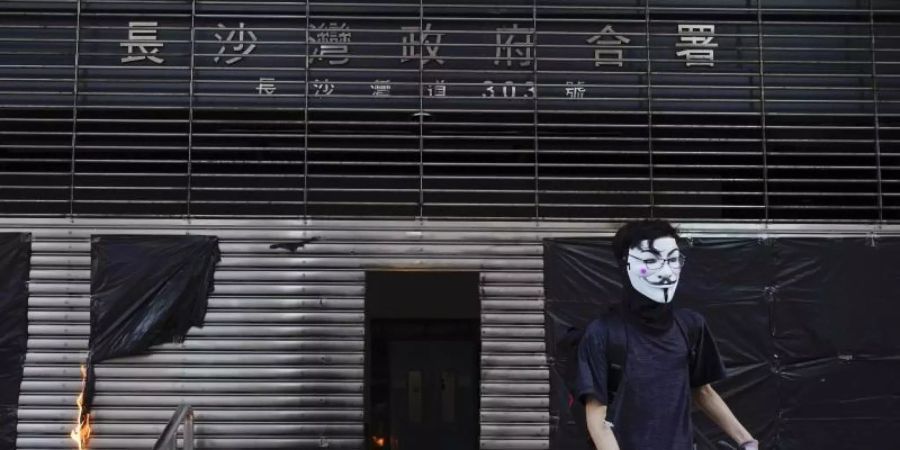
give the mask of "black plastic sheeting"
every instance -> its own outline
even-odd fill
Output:
[[[16,449],[17,415],[19,397],[27,346],[27,326],[28,282],[30,269],[31,235],[23,233],[0,233],[0,450],[12,450]]]
[[[96,236],[92,237],[91,308],[90,338],[83,415],[89,414],[93,403],[95,378],[92,366],[108,359],[139,354],[158,344],[169,342],[181,342],[191,327],[203,325],[209,297],[213,290],[215,266],[220,259],[217,237],[209,236]]]
[[[714,334],[730,376],[715,386],[741,421],[762,444],[762,448],[785,450],[830,449],[877,449],[900,448],[897,432],[900,425],[900,238],[844,238],[712,239],[690,239],[681,244],[687,260],[674,302],[676,306],[691,308],[703,314]],[[621,280],[607,239],[558,239],[544,241],[547,349],[551,367],[551,449],[577,450],[590,448],[569,414],[562,374],[569,361],[556,356],[556,341],[568,326],[582,327],[620,298]],[[695,424],[709,442],[731,441],[701,414],[694,414]]]

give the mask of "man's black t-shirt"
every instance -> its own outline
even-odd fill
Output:
[[[673,312],[687,329],[683,331],[689,336],[696,336],[694,358],[689,357],[688,340],[677,324],[673,323],[671,328],[661,333],[655,333],[626,320],[624,325],[627,338],[624,383],[618,390],[618,410],[613,430],[621,450],[688,450],[692,449],[691,401],[691,389],[724,378],[725,372],[711,333],[701,315],[688,309],[677,309]],[[593,397],[603,404],[608,404],[607,379],[607,346],[608,332],[603,321],[594,321],[587,328],[578,349],[578,368],[577,391],[579,400],[585,403],[588,397]]]

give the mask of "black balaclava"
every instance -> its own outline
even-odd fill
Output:
[[[620,270],[623,282],[623,289],[622,310],[626,318],[633,322],[642,326],[650,331],[659,332],[663,332],[669,329],[673,322],[673,308],[671,302],[665,304],[654,302],[639,292],[632,286],[626,273],[624,267]]]

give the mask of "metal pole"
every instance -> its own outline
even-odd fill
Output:
[[[648,160],[649,204],[649,214],[651,218],[655,216],[655,194],[654,181],[653,158],[653,120],[652,116],[653,112],[652,93],[651,36],[650,3],[648,0],[645,5],[646,49],[647,100]]]
[[[877,191],[878,221],[881,222],[885,221],[884,213],[883,179],[880,134],[880,114],[877,71],[876,31],[874,19],[874,12],[873,1],[869,0],[869,20],[870,28],[872,72],[871,86],[873,99],[874,115],[874,147],[876,159]]]
[[[539,129],[538,122],[539,118],[538,101],[539,90],[538,79],[538,70],[537,41],[538,37],[537,28],[537,0],[533,0],[533,5],[532,41],[533,75],[533,107],[534,159],[534,176],[533,183],[535,208],[534,209],[534,219],[540,219],[539,168]]]
[[[69,216],[74,216],[75,178],[76,152],[77,140],[78,104],[79,88],[80,30],[81,8],[81,0],[77,0],[76,5],[76,22],[75,31],[74,64],[73,91],[72,108],[72,129],[71,144],[70,181]]]
[[[765,82],[765,73],[763,52],[764,50],[764,33],[762,15],[762,0],[759,0],[757,4],[758,36],[758,60],[760,91],[760,102],[761,136],[763,168],[764,219],[767,223],[770,220],[768,168],[767,133]]]
[[[304,218],[308,217],[309,175],[309,103],[310,63],[309,59],[310,55],[310,35],[309,31],[310,27],[310,3],[306,0],[305,7],[305,43],[304,47],[305,51],[305,56],[304,60],[305,68],[304,99],[304,158],[303,199],[302,214]]]
[[[419,109],[418,117],[419,121],[419,165],[418,169],[419,175],[418,198],[417,218],[424,218],[424,119],[424,103],[423,92],[424,86],[423,82],[424,76],[424,41],[425,37],[424,30],[424,0],[419,0],[419,88],[418,86]]]
[[[183,446],[184,450],[194,450],[194,413],[192,409],[191,409],[186,417],[183,432]]]
[[[192,0],[191,23],[190,34],[191,32],[190,41],[191,48],[190,55],[189,94],[189,118],[187,160],[187,171],[186,214],[189,219],[192,213],[191,209],[192,189],[192,158],[193,136],[194,108],[194,95],[195,57],[196,11],[196,0]]]

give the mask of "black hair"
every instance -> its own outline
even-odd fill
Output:
[[[612,249],[617,260],[621,264],[628,253],[629,249],[639,246],[642,241],[646,240],[650,242],[656,239],[664,237],[671,237],[679,241],[680,237],[674,226],[667,221],[656,219],[650,219],[646,220],[626,222],[616,233],[612,242]]]

